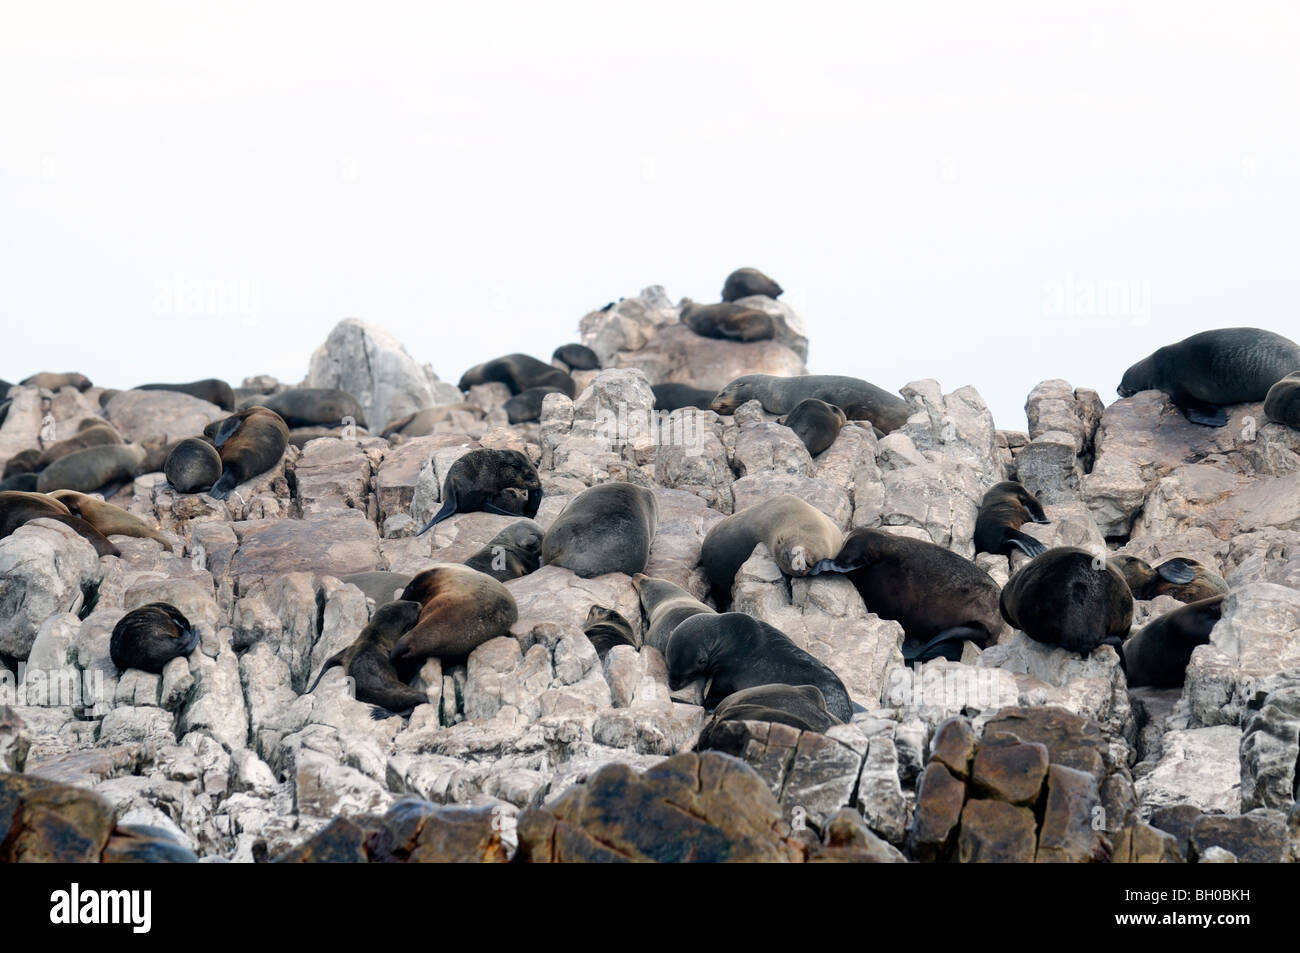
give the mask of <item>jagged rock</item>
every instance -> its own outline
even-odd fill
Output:
[[[295,496],[297,504],[295,515],[311,515],[346,509],[356,509],[366,513],[374,463],[361,441],[333,438],[320,438],[307,442],[294,465]],[[372,438],[367,442],[377,451],[384,443]]]
[[[26,660],[41,625],[52,615],[70,611],[82,604],[84,588],[99,580],[99,563],[92,546],[64,524],[39,518],[22,526],[0,541],[0,655]]]
[[[961,812],[958,854],[961,863],[1025,863],[1034,861],[1036,841],[1036,825],[1033,813],[1027,808],[1017,807],[998,800],[972,799],[967,801]]]
[[[9,408],[0,427],[0,468],[23,450],[40,446],[40,434],[43,424],[43,401],[39,388],[14,386],[8,391]]]
[[[0,706],[0,771],[21,772],[26,761],[30,743],[23,720],[9,706]]]
[[[104,409],[106,417],[126,442],[166,444],[202,434],[208,424],[228,415],[216,405],[180,392],[156,390],[129,390],[119,392],[110,399]]]
[[[1047,793],[1035,862],[1089,862],[1109,859],[1111,845],[1102,838],[1094,822],[1100,817],[1101,807],[1097,779],[1090,774],[1060,765],[1051,765],[1047,775]]]
[[[1182,861],[1183,856],[1176,839],[1170,834],[1144,823],[1140,822],[1122,830],[1116,835],[1111,860],[1115,863],[1177,863]]]
[[[88,791],[25,775],[0,774],[0,827],[9,832],[0,849],[0,862],[49,862],[64,863],[97,862],[113,831],[114,813],[104,799]]]
[[[1242,809],[1248,811],[1262,807],[1288,811],[1296,801],[1297,766],[1300,761],[1300,673],[1289,673],[1260,682],[1244,720],[1240,749]]]
[[[1193,856],[1204,861],[1208,852],[1215,847],[1230,852],[1239,862],[1256,863],[1280,863],[1287,857],[1287,816],[1281,811],[1261,808],[1235,816],[1204,815],[1197,819],[1191,830],[1190,841]]]
[[[971,780],[980,796],[991,797],[1010,803],[1031,806],[1037,801],[1048,772],[1049,760],[1046,746],[1039,744],[1009,744],[994,747],[981,745],[973,761]]]
[[[910,851],[915,858],[925,863],[945,859],[954,848],[966,798],[966,786],[961,780],[953,776],[942,762],[932,760],[925,770],[918,792],[916,811],[909,842]]]
[[[1141,802],[1143,815],[1149,817],[1154,809],[1181,804],[1191,804],[1203,811],[1221,813],[1237,813],[1241,806],[1241,776],[1236,754],[1242,738],[1240,729],[1226,725],[1168,732],[1162,740],[1162,756],[1153,771],[1136,780],[1136,790]]]
[[[240,544],[230,563],[229,572],[234,576],[281,575],[293,572],[313,572],[340,576],[377,569],[379,561],[377,528],[362,514],[352,509],[299,519],[257,519],[231,524]]]
[[[906,859],[897,849],[875,835],[865,824],[860,816],[849,808],[843,808],[827,823],[824,839],[824,847],[809,858],[809,862],[817,863],[834,862],[896,863],[903,863]]]

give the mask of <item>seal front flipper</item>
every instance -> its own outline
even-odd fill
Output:
[[[439,522],[455,514],[457,502],[454,488],[449,485],[447,489],[447,497],[441,508],[421,531],[417,536],[422,535]],[[508,515],[518,515],[516,514],[505,514]]]
[[[1211,427],[1225,427],[1229,419],[1226,410],[1220,406],[1196,402],[1190,402],[1179,405],[1186,419],[1195,424]]]
[[[865,561],[854,562],[850,561],[841,562],[836,559],[823,559],[814,564],[809,571],[809,575],[817,575],[828,572],[837,573],[849,573],[866,565]]]
[[[376,705],[371,707],[370,716],[371,720],[379,721],[394,717],[408,717],[414,712],[414,707],[408,708],[402,711],[393,712]]]
[[[1180,558],[1174,558],[1163,563],[1155,569],[1156,573],[1163,579],[1173,584],[1184,585],[1192,582],[1196,577],[1195,569],[1187,560]]]
[[[485,501],[482,507],[483,511],[493,514],[511,517],[520,517],[519,513],[512,512],[488,501]]]
[[[231,492],[237,484],[237,478],[234,472],[230,470],[226,470],[208,492],[208,495],[217,500],[225,500],[229,498]]]
[[[221,421],[212,437],[213,445],[219,450],[224,444],[235,432],[243,421],[242,417],[234,416],[230,416]]]
[[[1009,530],[1006,535],[1006,540],[1009,545],[1019,549],[1032,559],[1044,553],[1047,548],[1042,542],[1017,530]]]

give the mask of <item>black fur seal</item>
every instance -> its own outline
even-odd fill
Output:
[[[595,648],[599,657],[603,660],[610,649],[617,645],[628,645],[636,649],[636,643],[632,627],[625,617],[612,608],[593,605],[589,611],[584,627],[584,633]]]
[[[1209,643],[1211,632],[1221,616],[1221,608],[1224,596],[1219,595],[1186,605],[1153,620],[1123,643],[1121,655],[1129,687],[1150,686],[1160,688],[1182,687],[1188,663],[1195,646]]]
[[[27,473],[17,473],[0,480],[0,491],[12,491],[37,492],[38,475],[32,471]]]
[[[827,710],[842,721],[849,721],[853,712],[853,705],[843,684],[831,669],[802,649],[775,627],[742,613],[695,614],[680,623],[670,636],[666,658],[670,689],[679,690],[701,676],[711,679],[704,701],[705,708],[714,709],[727,697],[743,689],[775,683],[816,686],[825,698]]]
[[[542,496],[541,482],[535,467],[523,453],[514,450],[476,449],[465,453],[451,465],[444,481],[442,506],[421,531],[421,535],[438,523],[457,513],[482,511],[499,515],[532,517],[536,515]],[[521,491],[527,495],[522,498],[511,491]]]
[[[22,386],[27,386],[47,389],[56,392],[65,387],[71,386],[82,392],[93,386],[90,380],[82,374],[74,372],[59,373],[49,372],[43,372],[31,376],[20,382]]]
[[[1004,587],[1000,602],[1001,612],[1007,623],[1039,642],[1064,648],[1086,658],[1099,646],[1105,644],[1119,646],[1130,631],[1133,614],[1133,596],[1124,578],[1110,563],[1081,548],[1060,547],[1050,549],[1023,566]]]
[[[255,406],[207,425],[204,432],[219,452],[223,468],[221,476],[208,492],[214,499],[225,500],[238,485],[274,467],[282,458],[288,443],[288,429],[285,422],[276,412],[260,406]]]
[[[726,278],[720,298],[725,302],[735,301],[741,298],[757,295],[761,295],[776,299],[783,293],[783,287],[757,269],[745,267],[735,270]]]
[[[1003,629],[999,606],[1000,588],[989,574],[965,557],[930,542],[894,535],[877,529],[857,528],[850,533],[837,557],[814,566],[814,573],[831,572],[845,573],[857,589],[867,610],[885,619],[899,621],[905,632],[903,654],[906,661],[923,661],[942,656],[954,661],[960,659],[963,641],[970,640],[981,648],[990,644]]]
[[[545,534],[542,546],[542,564],[563,566],[584,579],[613,571],[631,574],[644,570],[657,527],[658,503],[652,490],[624,482],[609,482],[586,489],[569,502]]]
[[[557,361],[570,371],[577,370],[595,370],[600,369],[601,365],[599,358],[591,348],[580,344],[565,344],[556,348],[552,355],[552,362]]]
[[[642,573],[633,574],[632,582],[639,595],[646,620],[644,644],[651,646],[662,653],[666,652],[669,637],[678,624],[693,615],[704,613],[715,613],[712,608],[696,599],[684,589],[666,580],[650,577]]]
[[[157,390],[183,393],[213,404],[228,412],[235,411],[235,398],[233,390],[227,382],[219,379],[204,379],[198,381],[174,384],[162,383],[153,383],[137,386],[136,390]]]
[[[159,675],[168,662],[175,658],[189,656],[198,644],[199,635],[179,609],[169,604],[160,602],[147,604],[128,613],[115,625],[110,638],[110,656],[115,666],[121,671],[135,669]]]
[[[47,466],[39,475],[37,485],[39,491],[45,493],[61,489],[69,489],[87,493],[93,493],[108,485],[126,483],[141,473],[147,456],[145,448],[138,444],[107,444],[73,452]]]
[[[832,375],[807,375],[796,377],[780,377],[763,374],[749,374],[731,381],[714,398],[711,409],[720,414],[732,415],[739,406],[750,400],[759,400],[766,412],[779,415],[788,414],[803,400],[816,398],[841,408],[848,419],[868,421],[883,433],[890,433],[906,422],[912,411],[905,400],[861,379]]]
[[[1110,557],[1110,563],[1123,575],[1135,599],[1148,600],[1166,594],[1184,603],[1192,603],[1228,593],[1228,586],[1224,580],[1195,560],[1183,557],[1170,558],[1153,569],[1146,561],[1134,556],[1122,554]]]
[[[353,643],[327,660],[306,693],[314,692],[325,672],[334,666],[341,666],[353,682],[356,700],[382,709],[372,713],[372,718],[383,718],[393,714],[408,714],[414,707],[429,702],[427,694],[406,684],[389,656],[396,642],[418,622],[421,612],[420,603],[412,601],[392,601],[377,608],[372,617]]]
[[[571,398],[575,391],[574,381],[568,373],[525,354],[516,353],[491,360],[470,369],[463,374],[458,384],[460,391],[468,391],[471,386],[492,382],[505,383],[513,396],[531,388],[546,386],[554,386]]]
[[[512,397],[504,403],[504,407],[510,425],[535,421],[540,418],[542,406],[546,396],[551,393],[563,393],[559,388],[552,386],[530,388]]]
[[[80,517],[72,515],[66,506],[54,498],[35,492],[13,491],[0,491],[0,539],[7,537],[19,527],[35,519],[51,519],[67,525],[93,546],[98,556],[109,555],[120,556],[120,550],[92,525]]]
[[[396,664],[415,663],[429,657],[459,659],[467,656],[479,645],[493,638],[509,635],[511,626],[518,620],[518,610],[514,598],[504,585],[491,577],[460,564],[440,564],[416,574],[402,593],[402,599],[418,601],[422,606],[419,621],[394,644],[389,658]]]
[[[703,541],[700,561],[709,580],[715,601],[721,606],[730,604],[732,587],[736,573],[760,542],[765,543],[783,572],[789,576],[807,576],[819,562],[835,557],[842,549],[844,537],[838,526],[820,510],[794,495],[784,494],[753,505],[714,524]]]
[[[810,398],[802,401],[787,415],[777,421],[793,431],[805,445],[811,456],[816,456],[832,445],[847,419],[843,411],[838,407],[816,398]]]
[[[511,524],[501,531],[480,550],[464,562],[466,566],[486,574],[502,582],[521,577],[536,571],[540,564],[543,532],[540,526],[529,518]]]
[[[1128,397],[1145,390],[1164,391],[1190,422],[1206,426],[1222,427],[1228,422],[1224,406],[1265,400],[1270,388],[1288,375],[1300,370],[1300,346],[1281,335],[1255,328],[1229,328],[1202,332],[1161,348],[1126,371],[1118,388],[1120,397]]]
[[[655,401],[654,409],[671,412],[685,407],[693,407],[704,410],[711,409],[712,402],[717,392],[710,389],[697,388],[690,385],[677,383],[652,384]]]
[[[349,418],[356,427],[366,427],[366,422],[361,406],[354,396],[342,390],[330,388],[293,388],[273,395],[257,395],[241,401],[241,409],[260,406],[273,411],[280,416],[288,428],[342,425]]]
[[[1032,558],[1046,551],[1046,545],[1019,530],[1025,522],[1048,523],[1043,507],[1030,491],[1017,481],[1004,481],[996,484],[984,495],[979,508],[974,535],[975,551],[1009,556],[1013,549],[1018,549]]]
[[[409,574],[381,571],[369,571],[340,577],[342,582],[357,586],[378,607],[398,600],[402,593],[413,577]]]
[[[696,746],[696,750],[724,750],[740,757],[744,752],[730,750],[734,743],[722,726],[728,721],[754,721],[784,724],[802,731],[823,733],[833,726],[842,722],[828,711],[825,699],[819,689],[812,685],[769,684],[752,687],[736,692],[723,700],[705,723]]]
[[[185,493],[201,492],[210,489],[221,477],[223,466],[220,454],[212,444],[199,438],[186,438],[178,443],[168,454],[163,466],[163,471],[168,481],[178,492]]]
[[[1269,420],[1282,423],[1295,429],[1300,429],[1300,370],[1286,376],[1271,386],[1265,398],[1264,413]]]
[[[771,315],[759,309],[728,302],[713,304],[699,304],[686,297],[680,304],[680,321],[696,334],[706,337],[746,342],[772,339],[776,332],[776,324]]]

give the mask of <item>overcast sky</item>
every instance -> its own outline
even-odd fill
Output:
[[[517,350],[548,358],[588,310],[657,282],[672,296],[714,301],[729,270],[751,264],[778,279],[809,330],[811,371],[859,375],[891,390],[920,377],[979,388],[1001,428],[1024,429],[1023,399],[1036,381],[1059,376],[1112,400],[1123,369],[1158,346],[1210,327],[1256,325],[1300,339],[1300,13],[1289,3],[950,3],[654,3],[338,4],[6,3],[0,29],[0,377],[15,380],[39,370],[79,370],[105,386],[270,373],[293,383],[336,321],[351,315],[387,328],[447,380],[489,357]]]

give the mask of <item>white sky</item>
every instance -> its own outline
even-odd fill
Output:
[[[729,270],[751,264],[780,280],[811,334],[810,370],[858,375],[890,389],[924,376],[981,390],[1001,427],[1024,429],[1023,399],[1037,380],[1060,376],[1112,399],[1123,369],[1158,346],[1210,327],[1254,324],[1300,339],[1300,56],[1300,10],[1285,3],[652,3],[332,4],[4,3],[0,15],[0,377],[13,381],[38,370],[79,370],[105,386],[266,372],[296,382],[333,324],[350,315],[384,326],[447,380],[481,360],[519,349],[546,360],[588,310],[657,282],[673,296],[714,301]],[[1098,315],[1086,296],[1103,282],[1136,282],[1127,315]]]

